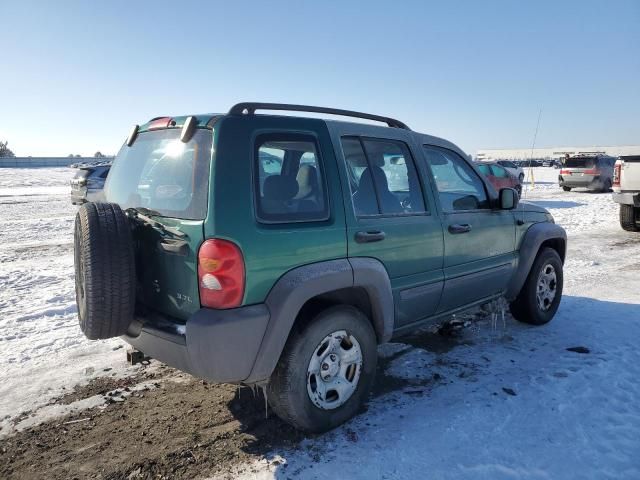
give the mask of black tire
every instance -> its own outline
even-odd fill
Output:
[[[76,299],[80,328],[88,339],[107,339],[125,334],[134,317],[135,295],[135,274],[134,255],[130,225],[128,219],[118,205],[106,203],[85,203],[79,208],[75,222],[74,249]]]
[[[523,183],[524,181],[525,176],[524,173],[520,173],[519,178],[520,183]]]
[[[632,232],[636,232],[640,231],[640,227],[635,219],[640,219],[640,207],[635,207],[632,205],[620,204],[619,218],[620,224],[623,230]]]
[[[298,328],[294,327],[277,366],[271,377],[267,390],[267,396],[270,406],[279,417],[296,428],[310,432],[323,432],[336,427],[353,417],[367,398],[375,376],[377,359],[377,343],[375,333],[367,317],[355,307],[341,305],[325,309],[309,322]],[[308,368],[313,354],[327,336],[342,329],[358,341],[362,354],[362,365],[356,389],[345,403],[333,409],[321,409],[312,402],[307,389]]]
[[[534,325],[542,325],[547,323],[555,316],[561,300],[563,287],[563,267],[561,259],[556,250],[549,248],[544,248],[539,253],[520,292],[517,297],[510,305],[510,309],[514,318],[522,322]],[[555,296],[546,309],[543,309],[538,305],[537,296],[538,281],[541,271],[549,265],[553,267],[556,276],[555,285]]]
[[[523,185],[519,184],[514,187],[517,193],[519,198],[523,197],[522,196],[522,186]]]
[[[601,191],[604,193],[606,193],[610,191],[612,187],[612,183],[610,179],[606,179],[604,182],[603,187]]]
[[[566,192],[567,192],[571,191],[572,187],[568,187],[564,186],[561,188]]]

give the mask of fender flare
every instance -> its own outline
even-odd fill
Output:
[[[505,298],[510,301],[516,298],[525,282],[541,246],[545,241],[552,240],[560,241],[561,247],[559,254],[563,263],[565,259],[567,240],[567,236],[565,230],[558,225],[551,223],[536,223],[529,228],[524,235],[520,245],[517,267],[509,283],[508,289],[505,294]]]
[[[243,383],[257,383],[265,381],[270,377],[279,360],[296,318],[301,308],[310,298],[344,288],[359,286],[365,289],[369,295],[371,305],[373,326],[380,343],[388,341],[392,336],[394,321],[394,306],[389,277],[383,265],[377,260],[369,258],[347,258],[311,264],[295,268],[287,272],[274,284],[265,301],[270,313],[269,321],[249,377]]]

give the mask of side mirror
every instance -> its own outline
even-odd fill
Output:
[[[516,190],[512,188],[502,188],[499,192],[499,204],[501,209],[506,210],[510,210],[516,208],[519,200],[519,196]]]

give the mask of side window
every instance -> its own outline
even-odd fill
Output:
[[[489,165],[483,164],[478,164],[477,167],[481,174],[486,175],[484,176],[489,176],[491,175],[491,171]]]
[[[258,219],[270,223],[279,223],[326,220],[329,215],[325,185],[323,179],[319,150],[316,140],[313,136],[301,134],[283,134],[267,134],[257,137],[255,145],[255,193]]]
[[[426,212],[425,203],[414,163],[408,148],[404,143],[399,141],[351,137],[343,137],[342,142],[350,183],[353,205],[357,216],[375,215],[391,215],[422,214]]]
[[[480,177],[464,159],[454,152],[446,149],[425,145],[424,149],[426,158],[433,174],[442,207],[445,212],[451,212],[464,210],[489,209],[490,205],[484,185]]]
[[[492,165],[491,168],[492,172],[495,177],[502,178],[506,178],[509,176],[506,170],[502,167],[498,165]]]

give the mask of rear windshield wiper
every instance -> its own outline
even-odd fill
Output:
[[[167,226],[149,217],[149,215],[160,215],[159,212],[143,207],[138,207],[136,208],[128,208],[126,211],[130,217],[143,223],[148,225],[162,233],[166,233],[179,238],[185,238],[189,236],[187,234],[175,228]]]

